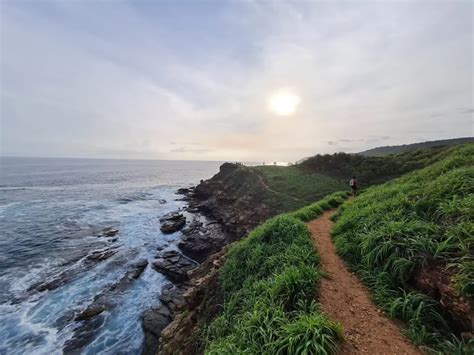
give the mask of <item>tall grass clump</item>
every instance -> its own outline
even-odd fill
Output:
[[[344,204],[335,217],[336,221],[333,234],[337,251],[374,292],[375,300],[390,314],[406,322],[408,335],[417,343],[448,353],[454,348],[460,355],[473,345],[459,340],[454,333],[452,324],[453,320],[434,290],[430,295],[416,291],[415,275],[421,271],[442,270],[442,275],[450,275],[451,279],[446,286],[454,289],[458,296],[473,301],[474,292],[474,144],[450,149],[444,159],[429,166],[382,185],[370,188],[358,197]]]
[[[238,242],[230,249],[225,263],[219,272],[218,283],[218,291],[223,299],[223,310],[205,330],[207,354],[331,354],[335,352],[338,340],[341,336],[341,329],[318,310],[314,299],[321,274],[319,260],[313,245],[311,234],[304,222],[321,214],[324,210],[343,203],[345,194],[339,193],[327,197],[319,202],[293,213],[278,216],[271,219],[253,231],[245,238]]]

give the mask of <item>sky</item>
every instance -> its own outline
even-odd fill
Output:
[[[474,135],[473,50],[473,1],[246,1],[56,0],[0,0],[1,40],[1,126],[0,156],[19,156],[258,161],[294,161],[317,153],[354,152],[381,146]],[[285,107],[275,110],[275,100]]]

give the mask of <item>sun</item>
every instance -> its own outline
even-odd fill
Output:
[[[270,110],[279,115],[285,116],[293,114],[296,110],[301,101],[300,97],[289,91],[283,90],[276,93],[271,96],[268,102]]]

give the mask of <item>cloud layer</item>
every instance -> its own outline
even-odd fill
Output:
[[[106,2],[26,1],[22,2],[2,1],[1,42],[1,155],[8,155],[220,160],[291,161],[319,152],[356,151],[376,146],[473,135],[473,2],[258,2],[170,2],[122,1]],[[294,116],[277,116],[267,108],[268,97],[286,88],[302,99]]]

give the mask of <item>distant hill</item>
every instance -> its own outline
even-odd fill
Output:
[[[430,141],[418,143],[401,145],[393,146],[387,146],[379,147],[371,149],[358,153],[359,154],[365,156],[382,156],[404,152],[411,151],[423,148],[428,148],[442,146],[449,146],[465,144],[474,142],[474,137],[466,137],[464,138],[448,139],[442,140]]]

